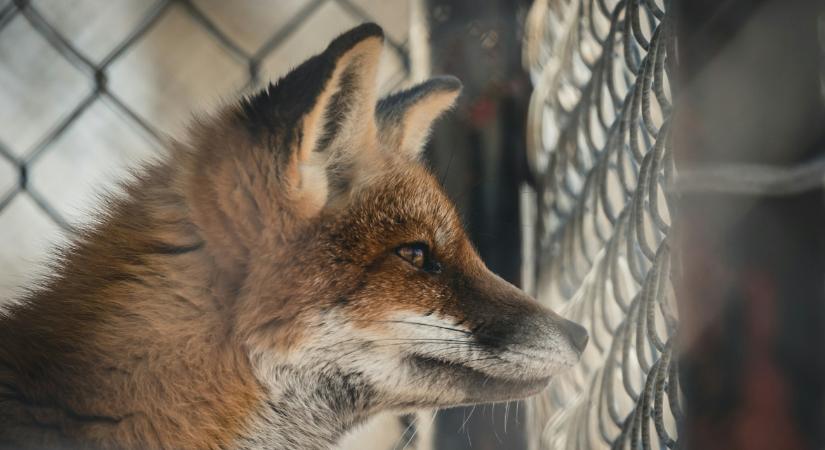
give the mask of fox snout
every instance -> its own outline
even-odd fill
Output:
[[[498,321],[496,325],[488,327],[478,338],[480,344],[492,347],[498,345],[504,348],[511,348],[528,347],[542,350],[546,345],[549,351],[552,344],[558,344],[557,335],[564,345],[576,353],[576,359],[583,353],[589,340],[589,335],[586,329],[579,324],[563,318],[546,309],[526,314],[522,317],[506,318]]]
[[[589,334],[585,328],[572,321],[564,320],[562,326],[571,342],[581,355],[584,351],[589,341]]]
[[[445,279],[445,287],[449,292],[441,306],[422,315],[401,311],[389,319],[392,324],[391,339],[411,343],[404,357],[412,368],[411,380],[429,380],[429,385],[441,389],[455,388],[458,392],[455,404],[509,400],[523,398],[541,391],[553,376],[579,362],[588,342],[588,332],[581,326],[540,305],[536,300],[491,272],[472,253],[462,258],[462,265],[455,260],[446,262],[443,272],[433,277]]]
[[[499,375],[533,379],[549,378],[559,371],[575,364],[579,360],[587,345],[589,338],[587,330],[574,322],[567,320],[544,308],[514,317],[503,317],[490,326],[480,330],[477,338],[480,344],[496,351],[504,363],[494,369]]]
[[[493,369],[502,376],[511,376],[519,378],[548,378],[561,369],[574,364],[579,360],[589,341],[589,335],[586,329],[580,325],[564,318],[550,310],[541,306],[538,302],[500,278],[494,277],[499,289],[492,289],[492,297],[485,300],[493,305],[489,310],[479,310],[480,316],[474,318],[481,324],[473,329],[475,340],[482,346],[495,353],[505,362]]]

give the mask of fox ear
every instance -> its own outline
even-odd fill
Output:
[[[268,133],[275,126],[280,131],[269,136],[281,136],[281,146],[289,148],[288,160],[280,162],[294,198],[315,212],[324,205],[335,189],[348,185],[358,158],[368,157],[364,154],[377,147],[375,116],[377,69],[383,47],[383,31],[377,24],[367,23],[347,31],[331,42],[325,51],[306,61],[273,85],[244,102],[242,107],[247,125],[254,134]]]
[[[371,120],[374,115],[376,97],[377,69],[383,47],[383,31],[379,26],[369,23],[355,28],[337,37],[319,57],[326,60],[331,67],[331,73],[319,91],[313,106],[304,116],[301,126],[302,137],[298,152],[300,161],[306,161],[311,158],[312,152],[324,152],[334,144],[342,145],[357,144],[375,137],[375,121]],[[300,71],[296,69],[293,74]]]
[[[424,147],[432,125],[439,116],[453,106],[462,89],[462,84],[457,78],[450,76],[441,76],[432,78],[407,90],[396,93],[381,99],[378,104],[376,110],[380,141],[384,146],[401,152],[410,158],[417,159]]]

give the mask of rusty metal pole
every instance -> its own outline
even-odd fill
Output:
[[[806,185],[773,177],[796,172],[821,160],[825,151],[825,110],[823,106],[821,33],[823,3],[814,1],[790,0],[747,1],[677,0],[675,5],[677,34],[678,88],[674,133],[676,171],[686,177],[681,184],[690,187],[679,194],[675,228],[682,269],[675,273],[681,320],[681,380],[688,412],[680,433],[684,448],[708,450],[721,449],[825,449],[825,195],[822,182]],[[690,176],[720,170],[729,174],[724,177],[708,177],[706,183],[690,183]]]

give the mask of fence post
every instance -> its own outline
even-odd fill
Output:
[[[675,227],[681,268],[674,271],[681,317],[681,382],[688,410],[680,435],[685,449],[812,449],[825,447],[825,207],[822,173],[808,184],[804,178],[825,156],[825,109],[823,103],[821,42],[822,2],[798,0],[732,0],[682,0],[676,2],[679,79],[674,134],[674,154],[680,189]]]

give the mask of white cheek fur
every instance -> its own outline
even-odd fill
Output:
[[[335,435],[337,428],[345,429],[362,416],[384,410],[399,410],[398,405],[411,404],[445,405],[463,402],[465,394],[450,376],[440,378],[437,386],[429,384],[404,361],[412,355],[458,363],[494,377],[515,378],[548,376],[574,363],[576,359],[567,343],[550,329],[541,345],[518,346],[511,349],[492,349],[479,345],[468,327],[449,317],[399,312],[365,326],[356,326],[356,322],[340,313],[327,313],[316,323],[307,325],[307,338],[286,354],[274,353],[265,349],[252,349],[249,354],[256,376],[269,392],[268,404],[284,404],[285,391],[290,393],[288,408],[297,411],[321,411],[326,407],[316,385],[319,379],[342,374],[356,374],[372,397],[366,410],[353,412],[354,416],[341,416],[339,421],[317,425],[333,429],[306,430],[321,435]],[[256,442],[271,445],[282,430],[273,429],[273,424],[285,419],[263,406],[260,413],[250,424],[247,445],[254,447]],[[298,426],[287,422],[284,427]]]

